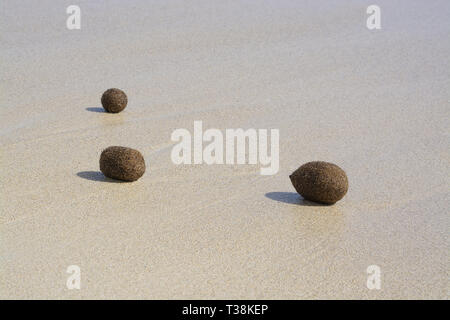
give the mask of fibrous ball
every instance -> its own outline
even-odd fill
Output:
[[[110,178],[126,181],[136,181],[144,174],[146,167],[144,159],[141,153],[137,150],[125,147],[115,146],[110,146],[101,152],[100,161],[100,171],[106,176]]]
[[[116,88],[112,88],[107,90],[103,93],[101,100],[102,105],[105,110],[110,113],[118,113],[125,109],[126,106],[128,101],[127,98],[126,94],[121,90]]]
[[[348,181],[346,173],[341,168],[334,164],[328,162],[318,161],[312,161],[301,166],[289,176],[292,183],[297,192],[304,198],[312,201],[327,204],[333,204],[343,198],[348,190]]]

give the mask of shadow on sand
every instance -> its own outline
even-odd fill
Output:
[[[122,181],[109,178],[103,175],[103,173],[99,171],[82,171],[77,173],[77,176],[87,180],[103,182],[114,183],[126,183],[126,181]]]
[[[99,107],[87,107],[85,110],[92,112],[101,113],[106,113],[106,112],[103,108]]]
[[[328,206],[330,205],[317,203],[310,201],[306,200],[299,195],[298,193],[290,192],[270,192],[265,194],[266,197],[273,200],[284,203],[293,204],[303,206]]]

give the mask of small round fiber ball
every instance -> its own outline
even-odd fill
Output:
[[[343,198],[348,190],[348,181],[346,173],[341,168],[334,164],[321,161],[315,161],[313,162],[309,162],[301,166],[289,176],[292,183],[297,192],[304,198],[312,201],[327,204],[333,204]]]
[[[146,168],[144,159],[141,153],[137,150],[125,147],[115,146],[110,146],[101,152],[100,161],[100,170],[107,177],[119,180],[128,181],[137,181],[144,173]]]
[[[105,110],[110,113],[118,113],[125,109],[128,100],[126,94],[121,90],[116,88],[112,88],[107,90],[103,93],[101,100],[102,105]]]

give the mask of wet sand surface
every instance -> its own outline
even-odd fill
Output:
[[[391,298],[400,299],[449,299],[449,214],[450,149],[449,134],[450,86],[450,1],[380,1],[382,30],[370,31],[366,27],[368,1],[241,1],[81,1],[81,30],[66,30],[66,2],[1,1],[0,6],[0,58],[2,62],[0,104],[0,298],[50,298],[267,299],[340,298],[367,299]],[[261,176],[258,165],[173,165],[171,133],[179,127],[192,131],[195,119],[203,121],[203,128],[274,128],[280,131],[280,171],[274,176]],[[304,162],[320,160],[334,162],[347,171],[350,188],[345,198],[333,206],[323,206],[302,200],[287,177]],[[99,171],[100,152],[111,144],[140,149],[147,162],[147,173],[135,183],[123,183],[105,178]],[[128,94],[128,107],[120,114],[104,114],[99,97],[109,87],[121,88]],[[368,265],[381,267],[381,290],[369,290],[366,285]],[[68,265],[81,267],[81,290],[67,290]]]

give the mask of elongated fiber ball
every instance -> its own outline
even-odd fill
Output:
[[[318,161],[312,161],[301,166],[290,175],[290,179],[295,189],[304,198],[316,202],[327,204],[333,204],[343,198],[348,190],[348,181],[346,173],[341,168],[334,164],[328,162]]]
[[[110,146],[104,150],[101,154],[99,163],[101,172],[107,177],[119,180],[128,181],[136,181],[145,173],[146,167],[144,159],[141,153],[134,149],[118,146]]]

